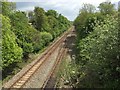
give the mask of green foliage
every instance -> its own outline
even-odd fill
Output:
[[[39,31],[33,29],[33,26],[31,30],[33,31],[30,31],[28,35],[32,37],[29,37],[29,39],[33,46],[34,52],[38,52],[39,51],[44,47],[42,37],[41,39],[41,35]]]
[[[63,15],[59,14],[58,18],[59,24],[60,33],[64,32],[64,30],[65,32],[67,28],[71,25],[69,20],[65,17]]]
[[[94,11],[95,11],[95,7],[93,5],[89,4],[83,4],[83,6],[81,10],[80,8],[79,14],[75,20],[74,19],[74,24],[77,30],[83,28],[85,28],[85,26],[84,26],[86,22],[87,18],[89,18],[89,16],[93,15]],[[82,21],[82,22],[81,23],[81,21]]]
[[[118,24],[117,19],[112,17],[109,17],[105,19],[104,24],[103,22],[100,26],[98,22],[94,29],[95,30],[91,33],[85,38],[81,40],[79,44],[79,48],[80,52],[79,53],[80,61],[79,61],[81,65],[84,70],[83,73],[85,73],[84,79],[80,82],[82,87],[82,81],[86,86],[84,87],[100,87],[100,84],[103,88],[104,87],[118,88],[119,86],[119,76],[116,76],[120,74],[120,70],[117,68],[120,68],[118,51]],[[94,77],[93,80],[93,81],[87,79],[91,78],[89,77]]]
[[[33,28],[34,27],[28,24],[28,20],[26,16],[25,17],[25,13],[21,12],[17,12],[15,13],[14,14],[10,16],[12,22],[13,30],[17,37],[17,41],[19,45],[19,46],[23,48],[24,54],[26,56],[30,53],[40,51],[38,50],[42,49],[43,45],[40,34],[40,32]]]
[[[2,18],[2,60],[3,64],[2,68],[3,70],[9,67],[9,66],[14,64],[15,63],[20,62],[20,61],[22,57],[22,53],[23,51],[22,50],[18,45],[16,41],[16,37],[14,33],[11,31],[11,27],[9,18],[8,18],[4,16],[0,15]]]
[[[9,16],[16,8],[16,4],[12,2],[2,2],[2,14],[6,16]]]
[[[51,34],[47,32],[42,32],[39,34],[41,34],[41,38],[44,42],[42,43],[46,46],[53,38]]]
[[[79,39],[85,38],[85,37],[89,35],[89,33],[93,31],[94,25],[95,27],[96,22],[99,22],[100,25],[100,22],[104,20],[104,17],[99,13],[80,13],[80,14],[76,19],[74,22],[75,27],[77,32],[78,32]]]
[[[77,33],[77,39],[78,37],[77,43],[78,53],[76,61],[78,66],[79,70],[78,69],[79,74],[76,74],[78,81],[78,82],[75,86],[75,87],[92,88],[100,87],[109,88],[119,88],[120,78],[119,80],[120,72],[120,65],[119,61],[120,56],[119,41],[119,18],[116,14],[120,12],[115,11],[114,6],[114,5],[109,2],[104,2],[99,5],[99,8],[101,12],[91,13],[86,10],[88,9],[83,9],[75,20],[74,23]]]
[[[45,31],[49,30],[49,27],[47,21],[47,16],[46,18],[45,12],[43,8],[35,7],[34,11],[35,13],[35,25],[37,26],[35,26],[37,30],[41,31]]]
[[[87,13],[94,13],[96,9],[95,6],[94,6],[91,4],[83,4],[82,8],[80,9],[80,13],[84,13],[82,12]]]
[[[22,49],[23,47],[23,51],[24,55],[28,54],[32,52],[33,52],[32,42],[30,40],[29,32],[30,34],[32,30],[32,32],[33,32],[32,28],[33,30],[32,25],[31,27],[28,23],[28,21],[27,17],[26,17],[24,12],[17,12],[13,14],[10,16],[10,17],[12,24],[11,22],[12,26],[13,29],[12,29],[16,36],[17,36],[17,40],[18,44]]]
[[[55,38],[65,31],[66,30],[67,30],[70,25],[70,21],[65,17],[63,15],[59,14],[54,10],[48,10],[46,13],[43,8],[37,7],[35,7],[34,12],[34,16],[31,16],[35,18],[34,19],[32,23],[38,31],[42,32],[46,31],[44,32],[48,32],[52,34],[53,38]],[[35,21],[35,26],[34,24]]]
[[[99,8],[101,13],[104,15],[111,14],[109,15],[114,14],[115,11],[114,4],[113,4],[110,2],[103,2],[97,7]]]
[[[60,35],[60,33],[63,31],[59,28],[60,24],[59,26],[59,21],[55,18],[52,16],[48,16],[48,23],[50,23],[50,28],[51,28],[49,32],[50,33],[52,34],[53,38],[55,38]],[[63,29],[63,28],[62,27],[62,29]]]
[[[65,87],[61,85],[58,85],[62,83],[63,84],[64,82],[64,85],[70,85],[67,87],[75,87],[77,80],[77,74],[79,73],[78,70],[79,70],[78,65],[76,67],[76,63],[75,65],[74,60],[70,62],[69,61],[68,59],[65,59],[61,62],[57,77],[58,81],[57,79],[57,85],[55,86],[59,86],[57,88],[61,87]],[[62,77],[62,81],[61,79]]]
[[[56,18],[58,17],[58,13],[54,10],[48,10],[46,13],[47,16],[54,16],[52,17]]]

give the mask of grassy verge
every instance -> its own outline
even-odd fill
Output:
[[[77,70],[79,68],[77,68],[75,63],[72,61],[71,62],[66,58],[64,59],[63,60],[60,65],[59,70],[57,74],[57,77],[56,88],[69,88],[74,87],[77,82],[77,76],[76,78]]]

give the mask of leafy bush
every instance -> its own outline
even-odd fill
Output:
[[[38,49],[40,50],[42,46],[41,47],[40,41],[41,37],[40,39],[40,32],[35,29],[34,28],[34,27],[28,24],[28,20],[27,17],[26,17],[24,12],[18,12],[14,13],[14,14],[10,16],[12,23],[13,29],[12,29],[15,34],[16,34],[17,38],[18,45],[22,48],[23,48],[23,50],[24,56],[28,56],[28,54],[34,52],[38,51]]]
[[[94,28],[93,32],[90,33],[89,36],[88,36],[80,41],[79,46],[79,51],[80,63],[83,69],[84,69],[83,73],[85,73],[84,79],[80,80],[83,81],[85,86],[88,87],[100,87],[100,85],[104,87],[118,88],[119,87],[120,79],[119,80],[120,70],[119,57],[118,50],[119,52],[118,45],[118,25],[117,18],[109,17],[108,16],[100,26],[98,22]],[[91,81],[90,77],[93,77]],[[81,81],[80,84],[82,85]]]
[[[78,32],[79,39],[85,38],[85,37],[89,35],[89,33],[93,31],[94,25],[95,27],[96,22],[99,22],[100,25],[100,22],[104,20],[104,17],[99,13],[81,13],[76,19],[74,22],[75,27],[77,32]]]
[[[2,67],[3,71],[4,69],[9,67],[11,65],[15,63],[20,62],[20,59],[21,61],[23,51],[22,50],[18,45],[16,41],[16,37],[14,33],[11,31],[11,27],[9,18],[8,18],[4,16],[0,15],[2,18],[2,61],[3,65]]]
[[[48,10],[46,13],[47,16],[51,16],[55,18],[59,17],[58,16],[58,15],[57,11],[53,10]]]
[[[6,2],[8,1],[4,2],[6,1],[0,3],[3,5],[1,5],[2,7],[2,13],[4,16],[8,16],[8,18],[10,14],[14,12],[12,11],[14,11],[16,7],[16,3],[12,2]]]
[[[48,45],[48,44],[53,38],[51,34],[46,32],[41,32],[40,35],[41,33],[41,38],[44,42],[43,43],[45,46]]]
[[[31,41],[33,46],[34,52],[37,52],[41,50],[44,46],[43,41],[41,37],[41,35],[39,31],[35,31],[37,32],[31,33],[31,38],[32,36]]]

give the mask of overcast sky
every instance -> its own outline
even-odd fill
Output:
[[[102,2],[107,1],[105,0],[9,0],[7,1],[17,2],[17,10],[21,10],[24,11],[29,10],[33,10],[34,8],[34,6],[38,6],[44,8],[46,10],[53,9],[57,11],[57,12],[62,14],[68,18],[70,20],[74,20],[78,14],[79,13],[79,9],[80,9],[83,3],[88,3],[92,4],[96,7]],[[117,2],[120,1],[120,0],[108,0],[117,5]]]

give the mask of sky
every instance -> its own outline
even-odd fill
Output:
[[[79,13],[80,8],[82,7],[83,3],[88,3],[92,4],[96,7],[98,7],[98,6],[101,2],[105,2],[107,0],[7,0],[13,2],[17,2],[17,10],[25,11],[29,11],[34,10],[34,7],[37,6],[44,8],[46,10],[53,9],[57,11],[57,12],[62,14],[68,18],[68,19],[72,21],[76,18]],[[116,4],[117,6],[118,1],[120,1],[120,0],[109,0],[110,1],[114,4]]]

